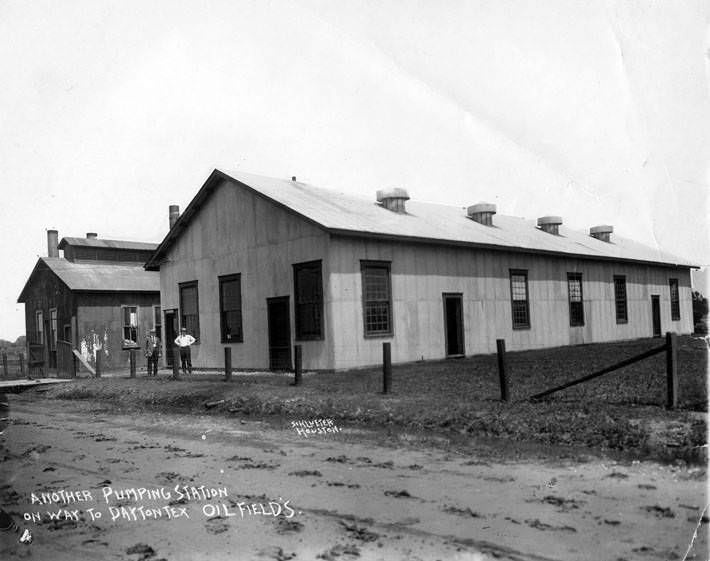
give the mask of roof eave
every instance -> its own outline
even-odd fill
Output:
[[[67,289],[71,290],[64,280],[45,262],[45,258],[40,257],[34,267],[28,278],[18,298],[17,303],[26,303],[25,293],[28,289],[31,282],[40,265],[43,264]]]
[[[155,251],[157,244],[146,242],[133,242],[125,240],[103,239],[88,240],[83,238],[68,236],[62,238],[57,247],[58,249],[63,250],[68,246],[77,247],[83,247],[102,248],[120,251]],[[155,246],[153,247],[131,247],[111,246],[110,243],[125,244],[133,244],[143,246]],[[74,240],[83,243],[73,243]]]
[[[147,262],[143,267],[149,271],[158,271],[162,260],[169,249],[187,226],[218,184],[222,181],[229,181],[268,201],[287,212],[300,218],[329,234],[351,237],[396,240],[405,242],[480,248],[493,250],[548,255],[589,260],[620,262],[688,269],[700,269],[699,265],[673,263],[658,261],[609,256],[597,256],[588,254],[542,249],[481,243],[458,240],[450,240],[373,232],[351,229],[332,228],[324,225],[281,202],[274,199],[243,182],[215,168],[208,178]]]
[[[26,303],[26,299],[25,294],[28,289],[34,275],[41,261],[41,258],[35,265],[28,278],[19,296],[18,295],[17,303]]]
[[[229,181],[266,200],[285,211],[300,218],[326,232],[332,231],[318,222],[283,203],[272,198],[256,189],[218,169],[214,169],[206,181],[170,230],[164,239],[144,266],[145,270],[155,271],[160,269],[160,262],[164,255],[181,233],[189,224],[192,218],[196,214],[215,188],[222,181]]]
[[[182,230],[186,228],[192,217],[220,180],[224,178],[224,174],[215,168],[197,193],[190,202],[187,207],[179,216],[177,220],[160,243],[152,255],[144,265],[144,270],[155,271],[160,269],[160,261],[165,252],[170,248],[172,244],[179,236]]]
[[[110,289],[104,289],[77,288],[73,289],[69,289],[75,294],[82,293],[153,293],[157,294],[161,293],[159,289],[137,289],[133,288],[129,289],[114,288]]]
[[[372,232],[331,228],[327,230],[334,236],[391,240],[412,243],[465,247],[494,250],[495,251],[550,255],[559,257],[576,258],[588,260],[609,261],[617,261],[638,264],[690,269],[700,269],[699,265],[673,263],[608,256],[597,256],[579,253],[565,252],[516,246],[506,246],[456,240],[450,240]]]

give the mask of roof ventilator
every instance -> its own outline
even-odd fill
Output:
[[[402,214],[406,214],[405,202],[410,198],[406,190],[399,188],[391,188],[393,189],[379,190],[376,192],[377,202],[379,203],[385,208],[391,211]]]
[[[563,222],[561,217],[557,216],[546,216],[538,218],[537,223],[538,227],[542,230],[548,233],[555,235],[559,235],[559,227]]]
[[[97,233],[93,232],[87,232],[86,235],[86,239],[97,239],[98,235]]]
[[[467,214],[469,218],[476,222],[486,226],[493,226],[493,215],[496,214],[496,204],[484,203],[482,202],[468,207]]]
[[[589,233],[590,236],[605,242],[610,243],[611,241],[610,237],[613,232],[613,226],[609,225],[599,225],[590,228]]]

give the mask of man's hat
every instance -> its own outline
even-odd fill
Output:
[[[187,330],[184,326],[183,328],[182,326],[181,331],[187,331]]]
[[[156,333],[156,329],[152,328],[154,329],[150,329],[149,332],[150,333]]]

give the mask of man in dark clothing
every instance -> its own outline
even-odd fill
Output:
[[[145,343],[145,353],[147,360],[147,364],[148,376],[157,376],[158,368],[158,363],[161,352],[161,341],[156,335],[156,329],[151,329]]]

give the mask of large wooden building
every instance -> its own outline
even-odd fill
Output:
[[[48,230],[48,256],[39,258],[18,299],[25,307],[26,328],[29,364],[44,373],[66,370],[72,365],[71,353],[76,349],[88,365],[94,366],[98,352],[102,354],[102,364],[106,369],[124,367],[128,364],[128,352],[122,349],[127,339],[142,345],[149,329],[160,325],[159,274],[144,269],[143,265],[155,250],[158,244],[100,239],[93,233],[86,234],[86,238],[64,237],[59,244],[57,230]]]
[[[160,272],[161,305],[171,333],[183,325],[198,339],[193,348],[193,365],[213,368],[223,363],[223,347],[231,346],[233,364],[245,368],[290,368],[292,344],[302,345],[304,368],[332,370],[374,365],[381,361],[382,341],[392,341],[392,360],[398,362],[495,352],[495,339],[505,338],[508,349],[516,350],[647,337],[669,331],[688,334],[692,328],[690,262],[614,235],[611,226],[597,226],[584,233],[566,228],[559,217],[549,216],[533,221],[497,214],[494,205],[480,203],[467,208],[411,201],[404,190],[379,191],[370,201],[292,181],[215,170],[179,218],[171,206],[171,229],[145,267]]]

